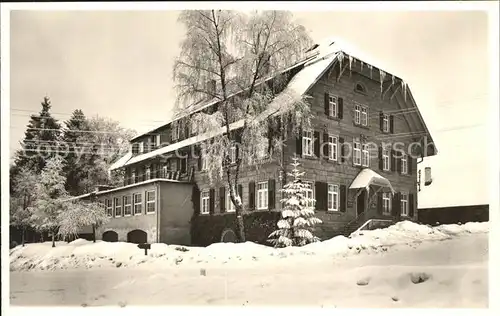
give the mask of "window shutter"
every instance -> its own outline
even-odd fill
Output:
[[[301,128],[299,131],[299,134],[296,139],[296,153],[298,157],[302,157],[302,140],[303,132]]]
[[[316,131],[313,133],[314,141],[314,154],[316,157],[320,157],[320,133]]]
[[[408,174],[410,174],[411,176],[412,172],[413,158],[408,153],[407,160],[407,168]]]
[[[390,167],[391,171],[396,171],[396,163],[395,150],[391,150],[391,165]]]
[[[339,137],[340,156],[340,159],[338,159],[339,164],[340,163],[344,163],[345,161],[345,152],[344,143],[344,139],[343,137]]]
[[[225,212],[225,197],[226,199],[225,187],[220,187],[219,190],[219,195],[220,211],[221,213]]]
[[[255,208],[255,183],[256,182],[252,181],[250,182],[249,183],[249,209],[252,210]]]
[[[392,215],[397,218],[399,218],[401,213],[400,193],[398,192],[394,194],[392,202]]]
[[[380,146],[378,150],[379,165],[379,169],[382,170],[383,170],[383,157],[382,152],[383,154],[382,146]]]
[[[272,127],[269,125],[268,124],[267,134],[266,134],[268,145],[268,150],[267,154],[270,154],[272,151],[272,141],[274,134]]]
[[[243,188],[241,184],[239,184],[238,187],[238,194],[242,203],[243,203]]]
[[[381,214],[383,213],[383,194],[384,193],[380,192],[378,194],[378,213]]]
[[[396,171],[399,173],[401,173],[402,165],[402,161],[401,157],[400,157],[396,159],[396,167],[397,167]]]
[[[215,208],[215,191],[214,189],[210,189],[209,194],[209,212],[210,214],[214,214]]]
[[[201,171],[202,169],[202,152],[200,146],[195,147],[197,148],[197,154],[199,158],[198,159],[198,170]]]
[[[346,212],[347,208],[347,193],[346,186],[344,185],[340,185],[339,191],[340,199],[340,211],[342,212]]]
[[[382,131],[384,131],[383,126],[384,119],[384,115],[382,111],[380,111],[379,118],[380,127],[380,131],[384,132]]]
[[[316,210],[328,211],[327,210],[328,205],[327,202],[327,196],[328,194],[327,183],[323,182],[317,182],[319,181],[315,182],[316,202],[315,206]]]
[[[325,115],[328,116],[330,115],[329,110],[329,95],[330,94],[326,93],[324,95],[324,107]]]
[[[338,117],[339,119],[343,119],[343,98],[338,97],[340,98],[337,99],[338,107]]]
[[[409,216],[413,218],[414,214],[414,194],[412,193],[408,195],[408,198]]]
[[[394,117],[395,116],[391,115],[389,116],[390,132],[392,135],[394,132]]]
[[[268,209],[271,210],[275,208],[275,179],[269,179],[268,182]]]
[[[325,159],[328,159],[329,157],[329,147],[328,143],[329,139],[329,135],[328,133],[324,133],[323,136],[323,145],[322,143],[323,149],[323,154]]]
[[[200,214],[200,193],[199,189],[197,185],[194,185],[192,191],[192,201],[194,210],[194,214]]]

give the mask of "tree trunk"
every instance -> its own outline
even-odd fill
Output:
[[[55,245],[55,235],[52,231],[51,235],[52,241],[52,246],[54,249]]]
[[[22,231],[22,247],[26,246],[25,245],[25,236],[26,228],[23,228]]]
[[[237,236],[239,241],[243,243],[244,242],[246,241],[243,216],[240,214],[242,213],[241,206],[236,206],[237,227]]]
[[[96,240],[96,228],[94,224],[92,225],[93,235],[93,241],[95,244]]]

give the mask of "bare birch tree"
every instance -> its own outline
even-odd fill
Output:
[[[238,223],[238,240],[245,242],[244,222],[242,216],[245,210],[237,190],[240,171],[248,166],[257,167],[264,157],[275,158],[282,166],[281,155],[285,139],[292,133],[297,133],[300,126],[309,126],[310,111],[308,103],[302,96],[281,92],[289,80],[289,75],[281,71],[304,57],[304,50],[310,47],[312,42],[304,27],[293,22],[291,13],[283,11],[264,11],[245,14],[235,11],[214,10],[200,11],[191,10],[180,13],[179,21],[186,27],[186,36],[182,43],[181,52],[174,65],[174,78],[177,90],[177,108],[178,114],[188,113],[192,109],[203,104],[213,102],[217,104],[216,110],[200,112],[190,118],[191,127],[199,133],[207,133],[212,137],[201,144],[202,155],[206,158],[207,170],[210,182],[223,181],[229,188],[230,201],[234,204]],[[238,154],[235,163],[231,158],[231,149],[236,145]],[[234,128],[234,123],[238,124],[238,129]]]

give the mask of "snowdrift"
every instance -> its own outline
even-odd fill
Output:
[[[403,221],[387,228],[368,231],[361,231],[354,234],[349,238],[342,236],[300,247],[290,247],[278,249],[249,242],[239,244],[227,243],[213,244],[207,247],[189,247],[161,244],[152,244],[147,256],[134,244],[122,242],[109,242],[99,241],[95,243],[80,239],[69,243],[57,241],[55,249],[51,247],[51,242],[18,246],[10,251],[10,267],[11,271],[101,268],[105,267],[112,268],[135,267],[141,265],[158,265],[158,267],[179,266],[179,265],[196,267],[209,265],[234,264],[240,267],[244,265],[253,265],[257,261],[262,262],[279,260],[285,258],[297,260],[306,260],[312,256],[345,256],[362,252],[382,252],[393,246],[448,239],[470,234],[487,233],[489,229],[489,223],[469,223],[462,225],[444,225],[433,227],[417,224],[407,221]]]

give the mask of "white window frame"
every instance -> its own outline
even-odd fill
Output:
[[[353,164],[357,166],[359,166],[362,164],[361,151],[361,142],[357,140],[354,140],[353,143]]]
[[[391,193],[382,193],[382,206],[383,214],[391,214],[392,206],[392,200]]]
[[[361,125],[364,126],[368,126],[368,107],[366,106],[361,106]]]
[[[200,195],[200,214],[209,214],[210,210],[210,194],[209,190],[203,190]]]
[[[136,175],[135,171],[132,171],[131,174],[131,182],[133,185],[136,181]]]
[[[314,134],[312,130],[305,130],[303,131],[302,140],[302,154],[305,156],[313,156],[314,152]]]
[[[206,171],[208,168],[208,163],[206,153],[202,152],[201,159],[202,160],[201,163],[201,169],[202,171]]]
[[[382,152],[383,166],[383,170],[385,171],[389,171],[390,169],[390,150],[388,149],[383,149]]]
[[[231,200],[229,188],[226,188],[227,191],[225,203],[226,212],[235,212],[235,206],[232,202]],[[235,195],[238,196],[237,191],[235,191]]]
[[[132,195],[133,203],[133,215],[136,216],[141,215],[142,213],[142,194],[140,193],[135,193]],[[136,200],[136,196],[138,196],[140,197],[140,201],[138,203]],[[139,213],[137,212],[136,211],[137,207],[139,207],[140,211]]]
[[[361,125],[361,106],[359,104],[355,104],[354,115],[355,113],[354,118],[355,124]]]
[[[329,152],[328,150],[329,155],[328,159],[333,161],[337,161],[338,159],[338,136],[334,135],[329,135],[328,137],[329,145],[328,143],[329,148]]]
[[[157,134],[156,137],[156,146],[159,147],[161,146],[161,134]]]
[[[146,169],[145,176],[145,180],[150,180],[151,178],[151,168],[149,165]]]
[[[167,165],[163,165],[165,166],[162,166],[162,177],[165,177],[163,178],[167,177],[168,168]]]
[[[327,207],[328,211],[332,211],[336,212],[339,211],[339,185],[335,184],[330,184],[329,182],[328,186]]]
[[[123,213],[125,217],[132,216],[133,211],[132,206],[132,197],[131,195],[127,195],[123,197]],[[130,198],[129,203],[125,203],[127,202],[127,198]],[[127,215],[127,207],[129,211]]]
[[[387,114],[383,114],[383,132],[389,132],[389,115]]]
[[[306,197],[311,199],[314,200],[309,203],[305,205],[307,206],[305,207],[315,207],[315,198],[314,183],[310,181],[304,181],[303,183],[309,187],[305,189]]]
[[[409,197],[408,193],[404,192],[404,194],[402,191],[401,196],[401,216],[409,216],[409,207],[408,203]]]
[[[266,181],[257,183],[257,209],[260,210],[264,210],[268,209],[268,183],[269,182]]]
[[[329,105],[329,116],[332,117],[337,117],[338,115],[338,106],[337,97],[332,95],[329,95],[329,101],[328,99]]]
[[[118,197],[114,197],[116,198],[113,198],[113,202],[114,210],[115,217],[119,216],[119,217],[123,216],[123,208],[122,203],[123,205],[123,200]],[[119,205],[117,205],[116,201],[119,201]],[[120,215],[117,215],[118,211],[119,210]]]
[[[113,200],[111,199],[105,199],[106,215],[109,217],[113,217]]]
[[[146,191],[146,214],[154,214],[156,209],[156,191],[152,190],[148,191]],[[149,205],[152,204],[153,204],[153,211],[149,211]],[[149,194],[153,193],[153,200],[149,200]]]
[[[144,142],[140,141],[142,142],[137,143],[139,144],[139,152],[140,154],[144,153]]]
[[[401,173],[404,174],[408,174],[408,155],[404,153],[403,153],[401,157]]]
[[[369,167],[370,163],[370,155],[369,151],[368,146],[367,144],[362,144],[362,166],[367,167]]]

